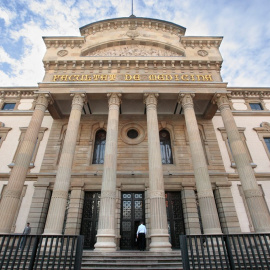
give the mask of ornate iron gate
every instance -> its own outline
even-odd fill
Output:
[[[182,207],[181,192],[166,192],[165,195],[166,201],[166,205],[168,224],[168,229],[170,236],[170,241],[172,245],[172,248],[180,248],[180,244],[179,237],[181,234],[185,234],[184,222],[183,209]]]
[[[84,235],[84,249],[93,249],[96,242],[96,237],[98,225],[98,220],[100,205],[100,192],[85,192],[83,211],[81,229],[81,235]]]
[[[125,249],[128,250],[136,248],[136,232],[141,220],[145,221],[144,220],[144,213],[145,215],[144,206],[144,192],[122,192],[121,199],[121,238],[120,245],[121,249]]]

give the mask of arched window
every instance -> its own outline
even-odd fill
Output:
[[[93,164],[103,164],[104,162],[105,145],[106,143],[106,131],[104,130],[99,130],[96,132],[95,141],[93,156]]]
[[[171,144],[170,135],[168,131],[166,130],[162,130],[159,132],[160,140],[161,154],[162,164],[173,164],[173,160],[172,153]]]

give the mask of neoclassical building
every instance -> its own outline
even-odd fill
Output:
[[[76,235],[81,234],[85,236],[85,248],[108,252],[120,249],[126,250],[136,248],[135,236],[139,222],[143,219],[147,228],[147,246],[150,251],[169,251],[173,248],[179,248],[179,234],[225,234],[247,232],[270,232],[270,162],[270,88],[255,88],[227,87],[220,74],[222,59],[219,49],[223,37],[195,37],[185,36],[185,28],[167,21],[132,16],[95,22],[80,28],[81,35],[77,37],[42,37],[47,49],[43,59],[45,74],[43,81],[36,87],[0,87],[0,233],[21,233],[27,221],[31,223],[32,234],[56,235],[61,234]]]

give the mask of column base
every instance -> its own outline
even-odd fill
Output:
[[[152,252],[171,252],[171,245],[169,241],[169,236],[168,234],[164,235],[165,234],[159,235],[155,234],[154,236],[153,234],[149,237],[151,238],[151,242],[149,247],[150,247],[149,251]]]
[[[116,251],[115,236],[116,235],[97,235],[97,241],[94,247],[95,247],[94,252],[114,252]]]

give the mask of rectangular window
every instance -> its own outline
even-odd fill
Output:
[[[264,137],[264,141],[268,149],[269,153],[270,153],[270,137]]]
[[[249,104],[251,108],[251,109],[255,111],[256,110],[263,110],[263,108],[261,104],[259,103],[249,103]]]
[[[14,110],[16,103],[4,103],[4,105],[2,109],[3,110]]]

